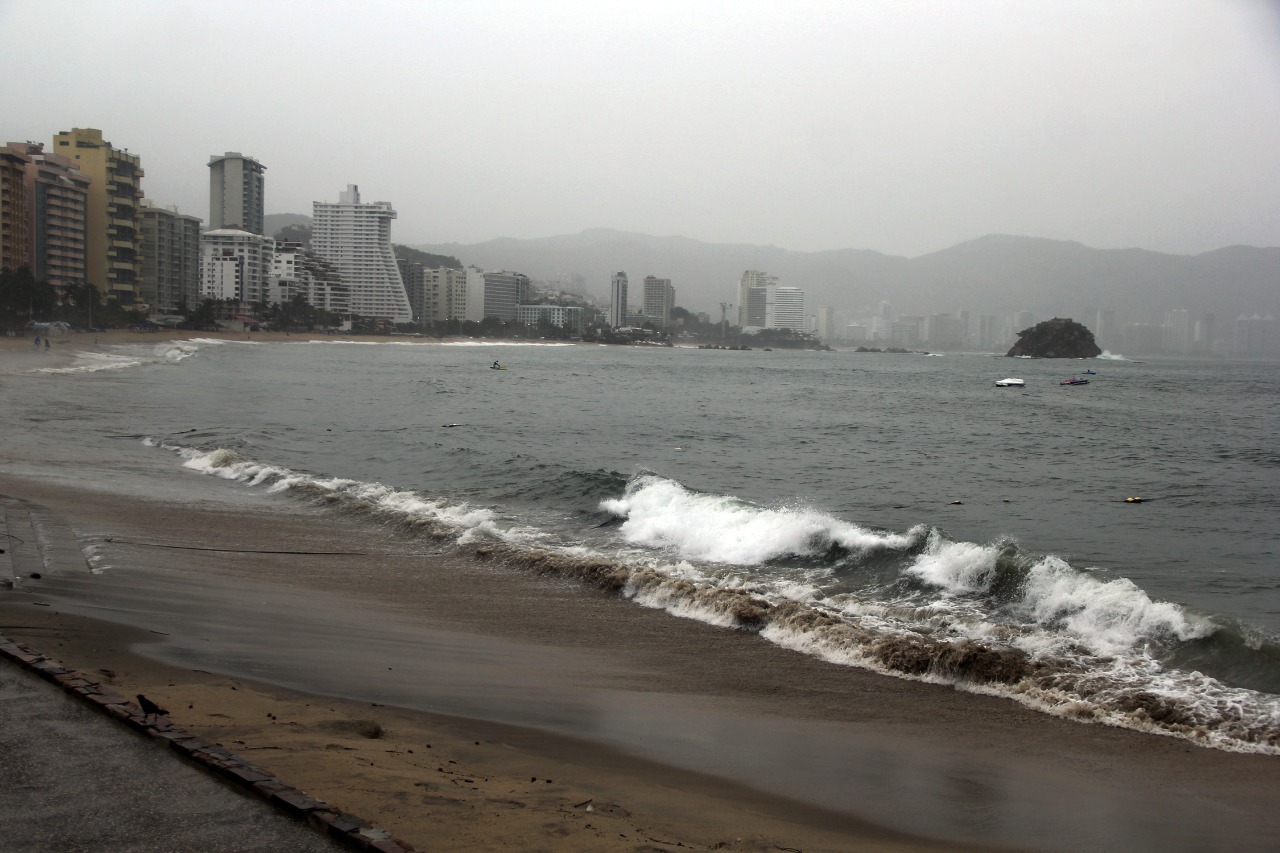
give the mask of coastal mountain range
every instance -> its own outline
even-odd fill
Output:
[[[1100,308],[1116,310],[1121,317],[1159,322],[1164,311],[1179,309],[1212,313],[1225,320],[1244,314],[1280,314],[1280,248],[1233,246],[1197,255],[1174,255],[1139,249],[1101,250],[1073,242],[1021,236],[989,235],[912,259],[857,248],[803,253],[773,246],[707,243],[684,237],[660,237],[607,229],[591,229],[578,234],[534,239],[503,238],[475,244],[415,244],[415,248],[459,258],[465,264],[524,272],[534,279],[552,280],[581,275],[589,293],[607,297],[611,273],[625,270],[636,292],[646,274],[672,279],[678,305],[719,315],[718,302],[736,303],[739,278],[744,269],[760,269],[777,276],[780,284],[804,288],[808,312],[823,304],[854,312],[888,301],[896,313],[946,313],[959,310],[995,314],[1027,310],[1042,316],[1081,317]]]
[[[774,246],[711,243],[678,236],[663,237],[596,227],[576,234],[530,239],[501,238],[474,244],[449,243],[411,244],[413,248],[484,268],[520,271],[535,280],[571,284],[579,278],[587,293],[607,301],[611,275],[625,270],[637,297],[646,274],[673,280],[677,305],[719,316],[719,302],[736,303],[739,278],[744,269],[760,269],[777,276],[780,284],[804,288],[809,313],[824,304],[852,313],[870,309],[887,300],[900,315],[965,311],[999,315],[1026,310],[1041,316],[1086,317],[1098,309],[1114,309],[1121,320],[1159,322],[1165,310],[1186,309],[1228,321],[1241,314],[1280,316],[1280,247],[1231,246],[1196,255],[1176,255],[1140,249],[1095,249],[1076,242],[1022,236],[988,235],[912,259],[858,248],[803,253]],[[308,218],[288,213],[281,224],[300,224]]]

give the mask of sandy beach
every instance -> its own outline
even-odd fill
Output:
[[[0,372],[19,372],[34,368],[66,365],[76,351],[102,351],[103,347],[115,345],[157,344],[195,339],[270,342],[336,341],[437,343],[441,339],[404,336],[355,336],[331,335],[320,332],[309,333],[293,332],[201,332],[185,330],[163,329],[151,332],[114,329],[99,333],[89,332],[72,333],[52,338],[47,348],[42,337],[40,347],[34,346],[34,333],[11,336],[0,334]]]
[[[280,578],[297,559],[248,553],[282,545],[296,551],[348,550],[368,533],[344,522],[318,529],[304,517],[206,516],[179,508],[125,504],[101,494],[0,477],[0,492],[59,513],[79,531],[95,530],[116,570],[101,576],[49,573],[0,594],[0,632],[57,658],[124,694],[145,693],[170,709],[172,720],[193,733],[225,745],[309,793],[384,826],[421,850],[640,850],[701,849],[906,850],[964,849],[962,845],[928,842],[829,810],[771,796],[720,778],[679,769],[554,733],[343,697],[343,681],[372,672],[371,650],[380,671],[417,679],[415,661],[384,654],[388,624],[402,619],[407,598],[389,589],[361,589],[350,556],[322,558],[299,586],[255,585],[255,578]],[[271,609],[280,631],[263,633],[260,618],[247,615],[262,652],[299,643],[323,648],[324,667],[310,692],[165,661],[168,619],[194,626],[224,601],[228,609],[213,619],[227,627],[246,617],[226,596]],[[436,633],[413,637],[425,653],[486,642],[476,631],[489,617],[478,610],[481,577],[474,573],[411,592],[413,602],[430,602]],[[588,626],[576,621],[558,648],[543,645],[558,633],[547,616],[530,609],[528,619],[502,626],[484,658],[494,673],[531,665],[539,659],[546,674],[591,642]],[[628,605],[590,591],[558,589],[552,599],[611,611]],[[150,540],[161,530],[166,541],[190,537],[220,551],[172,551],[127,544]],[[537,579],[516,575],[514,592],[536,598]],[[639,610],[651,643],[663,617]],[[476,665],[475,657],[436,663],[442,671]],[[304,624],[292,624],[275,606],[305,613]],[[510,686],[513,697],[528,686],[527,673]],[[610,666],[604,676],[625,681],[630,674]],[[351,595],[367,599],[353,620]],[[212,656],[233,656],[234,638]],[[325,636],[324,626],[341,626],[341,637]],[[512,642],[531,632],[530,642]]]
[[[752,634],[670,616],[598,590],[486,559],[482,551],[447,555],[370,517],[342,516],[228,482],[203,478],[201,499],[148,501],[139,488],[117,488],[120,470],[45,477],[28,458],[0,464],[0,490],[11,522],[28,512],[67,558],[59,567],[0,590],[0,632],[60,659],[128,696],[142,691],[171,709],[175,724],[233,749],[307,792],[366,818],[423,850],[901,850],[968,849],[1116,850],[1269,849],[1279,835],[1280,761],[1201,748],[1180,740],[1049,717],[1004,699],[832,665],[764,642]],[[0,371],[17,372],[95,345],[82,334],[38,353],[28,339],[0,339]],[[189,334],[104,333],[96,344],[160,342]],[[100,571],[75,562],[81,549]]]

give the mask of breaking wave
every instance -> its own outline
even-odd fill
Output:
[[[1009,698],[1048,714],[1183,738],[1201,745],[1234,751],[1280,754],[1280,642],[1261,631],[1153,598],[1127,578],[1072,566],[1057,556],[1031,554],[1009,539],[985,544],[953,540],[924,524],[903,533],[872,530],[805,506],[764,507],[726,495],[702,494],[654,473],[628,479],[620,496],[599,499],[600,491],[620,482],[612,472],[560,472],[559,479],[611,521],[563,536],[491,509],[378,484],[304,473],[265,463],[226,448],[203,450],[147,438],[146,443],[176,452],[192,470],[299,498],[342,512],[371,515],[444,548],[530,572],[577,580],[681,617],[756,633],[766,641],[832,662]]]
[[[78,351],[74,353],[74,359],[70,365],[59,367],[38,368],[30,372],[48,374],[80,374],[127,369],[156,364],[174,364],[195,355],[202,347],[210,345],[222,345],[222,341],[207,339],[194,339],[186,341],[171,341],[150,345],[110,345],[103,351]]]

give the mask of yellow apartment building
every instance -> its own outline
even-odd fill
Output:
[[[75,128],[54,136],[52,153],[69,158],[74,166],[90,179],[86,215],[86,279],[101,292],[116,298],[124,305],[137,303],[142,274],[141,179],[144,174],[138,156],[115,148],[103,138],[102,131],[92,128]]]

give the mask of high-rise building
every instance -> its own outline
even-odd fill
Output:
[[[747,270],[741,275],[739,296],[739,324],[745,329],[786,328],[802,332],[805,328],[805,293],[802,289],[778,285],[778,278],[758,270]]]
[[[934,349],[955,349],[962,346],[964,338],[964,326],[960,318],[950,314],[934,314],[926,317],[923,338]]]
[[[890,325],[890,334],[889,339],[893,345],[907,347],[914,346],[921,343],[925,329],[925,317],[921,315],[898,315]]]
[[[397,215],[389,202],[361,203],[358,186],[349,184],[337,203],[313,202],[312,250],[316,255],[334,265],[350,288],[351,310],[355,315],[398,323],[412,323],[413,315],[396,261],[390,235],[391,220]]]
[[[426,300],[431,312],[427,319],[439,321],[467,319],[468,293],[468,276],[484,277],[475,268],[468,270],[442,267],[424,270],[424,289],[426,293]]]
[[[988,352],[1002,349],[1007,345],[1004,339],[1002,326],[996,316],[987,314],[978,316],[977,346],[980,351]]]
[[[1280,355],[1280,323],[1270,314],[1263,316],[1255,314],[1250,316],[1239,315],[1233,324],[1231,350],[1236,354],[1255,356],[1271,356]]]
[[[581,306],[572,306],[545,304],[519,305],[517,320],[526,326],[537,327],[544,322],[559,329],[563,329],[573,335],[581,335],[583,328],[583,310]]]
[[[671,312],[675,304],[675,291],[670,279],[657,278],[651,275],[644,278],[644,315],[654,318],[661,329],[669,329],[671,322]]]
[[[151,313],[176,314],[185,306],[192,310],[200,300],[200,218],[179,213],[176,206],[159,207],[144,199],[141,209],[142,247],[142,269],[139,298],[151,307]]]
[[[396,259],[397,265],[415,323],[420,324],[433,319],[434,309],[434,297],[439,295],[428,286],[426,278],[427,271],[421,262],[397,255]]]
[[[1195,321],[1193,335],[1193,348],[1198,352],[1204,353],[1215,352],[1218,343],[1215,338],[1216,316],[1213,312],[1201,314]]]
[[[627,326],[628,308],[628,280],[625,272],[619,271],[614,274],[611,279],[611,299],[608,323],[613,328],[619,328]]]
[[[200,282],[201,299],[234,300],[245,303],[268,302],[270,297],[269,285],[275,241],[264,236],[236,229],[219,229],[205,232],[200,238],[201,252]]]
[[[210,230],[235,229],[257,234],[264,234],[265,166],[254,159],[235,152],[226,152],[223,156],[212,155],[208,165],[210,170],[210,213],[208,226]]]
[[[462,319],[478,322],[484,319],[485,313],[485,274],[483,270],[474,266],[468,266],[466,270],[465,286],[462,301],[463,312]]]
[[[784,328],[799,331],[805,331],[805,291],[800,288],[772,285],[767,290],[766,328]]]
[[[740,279],[738,325],[744,328],[766,328],[766,294],[763,290],[770,285],[777,285],[778,278],[760,270],[745,270]]]
[[[518,308],[525,300],[528,292],[529,280],[527,276],[519,273],[502,271],[500,272],[484,272],[484,317],[495,316],[505,322],[518,321]]]
[[[29,157],[12,147],[0,148],[0,269],[14,270],[32,265],[30,243],[28,235],[29,215],[28,190],[26,180]]]
[[[141,179],[145,175],[138,156],[114,147],[104,139],[101,130],[90,128],[74,128],[53,137],[53,153],[67,157],[89,180],[86,215],[86,277],[89,283],[124,304],[133,304],[138,298],[142,267],[140,208],[142,198]]]
[[[28,253],[34,279],[61,287],[86,281],[86,215],[89,179],[77,169],[69,158],[44,152],[44,144],[29,142],[16,143],[10,142],[7,149],[19,152],[27,158],[25,181],[26,188]]]
[[[815,331],[820,340],[826,343],[832,342],[835,338],[836,327],[835,320],[835,310],[833,306],[820,306],[815,317]]]
[[[1193,325],[1191,312],[1186,309],[1175,309],[1165,313],[1162,325],[1162,347],[1165,352],[1183,354],[1190,352],[1193,339]]]
[[[869,336],[869,329],[867,325],[859,323],[853,323],[844,325],[843,336],[846,341],[861,343],[872,339]]]
[[[342,281],[339,273],[335,267],[304,248],[301,242],[277,241],[273,252],[269,278],[269,301],[280,304],[289,302],[296,296],[302,296],[312,306],[344,317],[350,313],[350,290]]]

